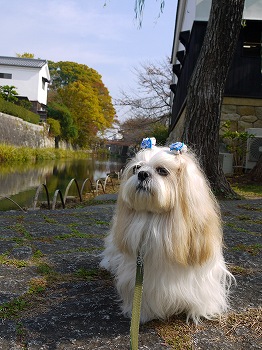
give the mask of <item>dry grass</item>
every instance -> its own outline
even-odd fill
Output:
[[[229,265],[228,267],[230,271],[233,275],[250,275],[255,273],[254,269],[252,268],[247,268],[237,265]]]
[[[170,321],[166,322],[155,321],[150,323],[150,327],[154,328],[157,333],[164,341],[168,345],[175,350],[194,350],[194,338],[198,337],[197,332],[204,332],[209,333],[211,328],[213,329],[212,335],[217,330],[218,337],[215,340],[222,343],[228,341],[238,343],[243,342],[245,337],[251,337],[259,340],[262,336],[262,308],[251,308],[240,312],[232,312],[224,316],[218,321],[208,321],[206,320],[197,326],[191,323],[187,324],[181,317],[172,318]],[[222,330],[222,336],[220,335]]]
[[[247,332],[252,334],[256,338],[262,338],[262,308],[251,308],[239,313],[229,313],[226,317],[221,319],[220,325],[223,330],[226,337],[230,337],[231,339],[240,342],[241,332],[237,332],[237,330],[245,330],[243,336],[246,336]]]
[[[181,319],[177,318],[172,318],[170,321],[166,322],[154,321],[150,324],[155,330],[160,337],[164,340],[167,345],[171,346],[172,349],[181,350],[189,350],[193,349],[192,336],[195,330],[195,326],[187,324]]]

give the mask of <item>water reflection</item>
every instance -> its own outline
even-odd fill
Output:
[[[60,189],[64,193],[67,185],[72,178],[76,178],[80,186],[87,177],[94,181],[102,177],[105,177],[107,173],[116,171],[119,171],[123,165],[123,162],[110,160],[102,161],[94,159],[89,159],[85,160],[70,160],[48,161],[35,164],[23,164],[1,165],[0,170],[0,210],[5,210],[18,209],[14,204],[3,197],[9,197],[23,207],[32,207],[33,200],[36,189],[40,184],[46,184],[51,197],[51,199],[56,189]],[[70,194],[76,195],[76,190],[72,185],[72,190],[70,190]]]

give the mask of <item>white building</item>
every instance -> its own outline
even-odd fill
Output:
[[[36,113],[38,113],[43,116],[46,114],[45,110],[47,102],[47,96],[48,84],[50,81],[50,77],[47,60],[38,59],[11,57],[0,56],[0,85],[3,86],[5,85],[14,86],[18,94],[17,98],[24,99],[28,99],[32,104],[32,110]]]

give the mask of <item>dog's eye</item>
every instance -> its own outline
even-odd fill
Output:
[[[157,167],[156,170],[157,173],[162,176],[165,176],[169,175],[169,171],[165,168],[161,167]]]
[[[133,174],[136,174],[139,168],[141,168],[141,165],[137,165],[133,167]]]

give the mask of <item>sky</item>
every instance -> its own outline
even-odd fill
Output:
[[[1,45],[0,56],[15,56],[24,52],[33,53],[38,58],[50,60],[55,62],[62,61],[70,61],[84,64],[96,70],[102,77],[102,81],[108,89],[113,100],[119,98],[121,89],[126,92],[136,88],[136,77],[133,72],[135,67],[139,67],[140,63],[161,61],[171,54],[175,23],[177,0],[166,0],[164,10],[160,15],[160,0],[145,0],[142,27],[139,29],[139,24],[135,17],[135,0],[47,0],[43,1],[35,0],[14,0],[10,1],[0,0],[1,10]],[[120,120],[129,117],[117,110]]]

